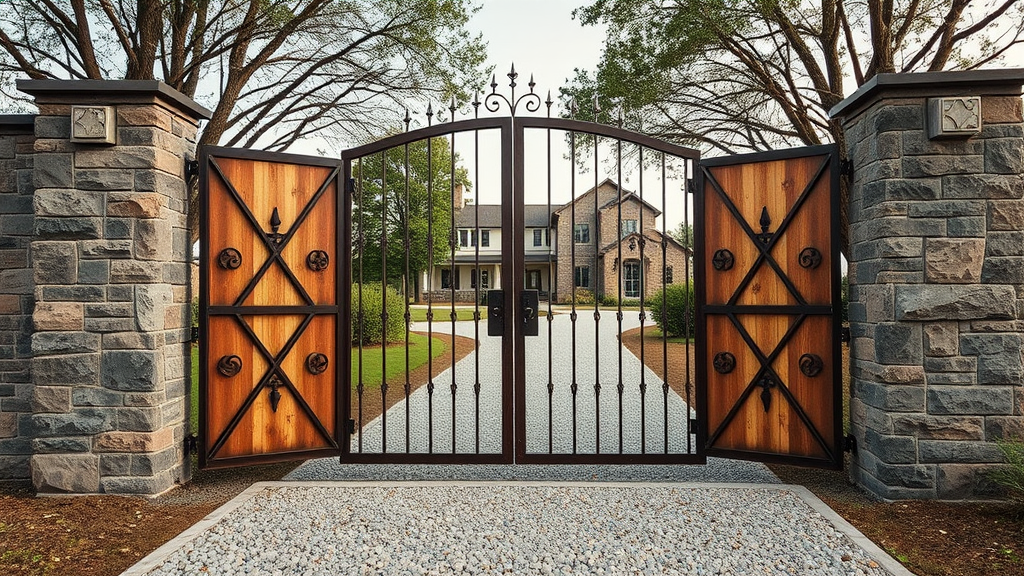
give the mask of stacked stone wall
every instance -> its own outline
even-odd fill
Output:
[[[0,481],[28,479],[29,475],[29,461],[32,449],[31,438],[24,433],[19,423],[23,415],[31,413],[32,382],[31,375],[31,318],[33,307],[33,285],[29,251],[33,233],[33,184],[32,175],[34,143],[34,115],[7,115],[0,117]]]
[[[987,472],[1003,460],[994,440],[1006,438],[1024,439],[1024,355],[1024,129],[1019,81],[970,82],[955,73],[943,73],[923,89],[895,78],[892,88],[882,88],[842,111],[853,171],[850,199],[850,313],[852,344],[852,428],[858,442],[852,473],[858,482],[884,498],[976,499],[997,496],[998,488],[988,480]],[[929,139],[929,98],[981,95],[981,129],[977,134]]]

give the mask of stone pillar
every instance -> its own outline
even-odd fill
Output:
[[[32,414],[20,418],[21,433],[33,436],[32,479],[38,492],[157,494],[190,477],[183,442],[189,416],[187,406],[189,375],[189,265],[191,254],[186,226],[187,198],[184,165],[194,152],[198,120],[210,112],[158,81],[73,81],[19,80],[18,89],[35,97],[40,114],[35,118],[34,195],[34,237],[31,248],[35,283]]]
[[[33,286],[29,250],[33,232],[32,165],[34,115],[0,115],[0,481],[28,479],[29,475],[29,458],[31,454],[31,439],[22,433],[19,421],[21,415],[31,413],[31,318],[33,306]]]
[[[1002,459],[994,440],[1002,438],[1024,439],[1024,360],[1024,121],[1021,96],[1024,69],[879,75],[830,112],[842,120],[854,169],[849,201],[851,249],[849,256],[852,391],[851,424],[857,443],[851,473],[858,483],[883,498],[988,499],[998,491],[985,474]]]

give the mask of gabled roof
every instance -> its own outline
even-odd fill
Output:
[[[647,201],[641,200],[639,196],[634,192],[623,188],[619,188],[618,184],[610,178],[607,178],[596,186],[591,188],[581,195],[572,201],[578,204],[599,189],[607,186],[615,189],[619,189],[619,197],[610,201],[599,207],[599,209],[603,209],[616,205],[617,202],[625,202],[629,200],[634,200],[641,203],[645,207],[652,211],[655,217],[660,215],[661,211]],[[570,207],[571,203],[567,203],[558,209],[551,211],[553,215],[557,214]]]
[[[470,204],[456,212],[455,222],[457,228],[472,228],[477,227],[477,209],[479,209],[479,228],[500,228],[502,224],[502,205],[474,205]],[[547,204],[532,204],[524,206],[524,227],[548,227],[550,215],[561,206],[555,205],[551,206],[550,213]]]
[[[641,199],[636,193],[629,191],[623,190],[623,194],[618,201],[614,200],[605,204],[602,209],[616,205],[618,203],[624,203],[630,200],[634,200],[640,203],[645,207],[651,210],[654,216],[656,217],[661,215],[661,211],[657,208],[646,201]]]
[[[650,242],[659,243],[663,240],[672,245],[676,246],[685,253],[689,254],[693,251],[685,247],[670,235],[663,234],[657,230],[645,230],[643,236]],[[612,242],[601,249],[598,254],[604,255],[616,249],[620,244],[628,242],[630,238],[640,238],[640,232],[631,232],[620,239]]]

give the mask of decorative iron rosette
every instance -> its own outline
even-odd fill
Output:
[[[808,377],[814,377],[821,373],[824,367],[822,358],[815,354],[803,354],[799,359],[799,366],[802,373]]]
[[[821,265],[822,257],[820,251],[813,247],[806,247],[799,253],[798,261],[800,266],[806,269],[815,269]]]
[[[238,374],[242,368],[242,360],[236,355],[227,355],[221,357],[217,363],[217,370],[222,376],[230,378]]]
[[[306,367],[309,372],[314,375],[322,374],[328,368],[329,360],[327,356],[321,353],[310,353],[306,359]]]
[[[233,248],[225,248],[218,254],[218,264],[222,269],[229,270],[233,270],[239,268],[242,263],[242,257],[239,251]]]
[[[713,363],[714,369],[721,374],[728,374],[735,368],[736,362],[735,356],[728,352],[719,352],[714,356]]]
[[[720,271],[726,271],[732,269],[735,263],[733,254],[730,250],[723,248],[715,252],[712,259],[712,264],[715,270]]]
[[[309,269],[315,272],[319,272],[327,269],[329,265],[329,256],[327,252],[322,250],[313,250],[307,255],[306,264]]]

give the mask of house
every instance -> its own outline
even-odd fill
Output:
[[[607,179],[569,203],[550,207],[545,204],[526,205],[524,209],[525,275],[524,288],[538,290],[544,299],[553,294],[556,302],[571,302],[573,286],[590,291],[600,297],[618,295],[621,276],[623,299],[638,299],[642,292],[649,297],[662,288],[662,244],[665,249],[664,281],[668,284],[684,281],[690,251],[675,240],[656,229],[656,220],[662,212],[632,192],[618,187],[612,180]],[[482,298],[486,290],[501,288],[501,259],[502,217],[500,205],[474,205],[463,202],[461,191],[456,193],[455,233],[457,248],[454,259],[436,266],[423,276],[421,285],[425,296],[429,285],[433,301],[449,301],[454,286],[456,301],[473,302],[478,286]],[[621,226],[617,223],[621,208]]]

